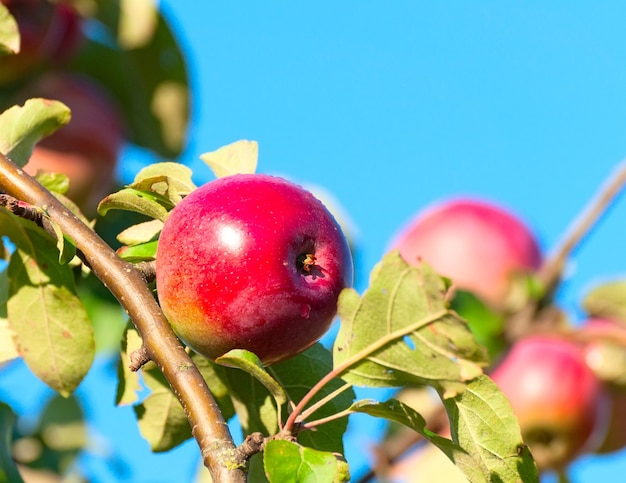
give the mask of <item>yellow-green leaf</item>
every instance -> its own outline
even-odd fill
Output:
[[[52,133],[69,122],[71,115],[69,108],[59,101],[35,98],[27,100],[23,106],[13,106],[0,114],[0,151],[8,157],[19,166],[24,166],[32,154],[33,146],[42,138]]]
[[[200,157],[211,169],[218,178],[234,174],[244,173],[249,174],[255,173],[258,159],[258,144],[256,141],[240,140],[222,147],[215,151],[202,154]]]
[[[15,54],[19,52],[20,48],[20,37],[17,23],[14,18],[10,13],[6,6],[0,3],[0,55],[11,54]]]

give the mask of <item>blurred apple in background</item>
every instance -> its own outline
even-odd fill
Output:
[[[536,271],[542,262],[541,251],[532,232],[520,219],[501,207],[483,200],[458,198],[445,201],[427,208],[403,227],[392,243],[392,248],[396,248],[408,263],[416,263],[421,259],[430,265],[440,274],[451,278],[456,287],[472,292],[490,305],[497,308],[504,307],[512,289],[512,281],[515,274]]]
[[[16,55],[0,57],[0,87],[19,81],[25,76],[52,67],[57,66],[68,60],[76,53],[80,46],[83,38],[82,25],[82,18],[70,2],[63,1],[53,2],[46,0],[0,0],[6,6],[17,21],[21,39],[20,52]]]
[[[598,447],[606,433],[608,402],[603,386],[594,373],[586,364],[581,345],[568,339],[555,336],[529,336],[516,342],[495,369],[491,376],[508,398],[519,421],[525,443],[529,446],[540,470],[561,469],[583,453],[593,451]]]
[[[93,214],[98,202],[111,191],[115,182],[115,172],[118,159],[124,140],[123,120],[113,101],[107,94],[94,80],[74,74],[49,72],[43,75],[20,91],[18,103],[22,104],[28,98],[39,97],[60,100],[71,109],[72,115],[70,122],[50,136],[41,140],[35,147],[31,158],[25,167],[27,173],[34,175],[39,171],[66,173],[70,180],[70,190],[66,195],[75,202],[89,215]]]

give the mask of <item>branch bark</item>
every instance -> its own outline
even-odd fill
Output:
[[[142,274],[131,264],[120,259],[110,247],[90,228],[83,223],[49,192],[0,152],[0,189],[17,199],[45,209],[48,214],[74,242],[95,274],[117,299],[124,308],[140,333],[148,357],[157,364],[181,403],[189,420],[193,435],[199,445],[205,466],[210,470],[214,482],[239,483],[247,481],[246,473],[238,460],[236,448],[228,427],[218,406],[206,383],[175,335],[148,287]]]

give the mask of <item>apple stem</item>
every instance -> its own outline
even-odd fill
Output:
[[[147,356],[156,363],[180,401],[189,421],[194,436],[200,448],[204,463],[211,473],[213,481],[223,483],[245,483],[247,478],[243,462],[237,459],[237,451],[228,427],[216,401],[199,371],[174,334],[141,273],[131,264],[120,259],[106,242],[62,204],[47,190],[0,152],[0,189],[11,196],[37,207],[44,208],[46,213],[42,220],[49,218],[60,227],[61,231],[72,240],[94,273],[117,299],[126,311],[140,333]]]

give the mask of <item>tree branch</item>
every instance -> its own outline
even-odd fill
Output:
[[[544,263],[540,270],[539,275],[540,280],[549,293],[553,291],[560,281],[564,267],[568,258],[601,219],[626,184],[626,162],[621,162],[604,184],[573,222],[552,254]]]
[[[562,321],[557,312],[550,307],[549,303],[561,281],[566,262],[573,252],[596,225],[626,185],[626,162],[621,162],[593,198],[586,205],[581,212],[573,221],[562,239],[549,257],[545,260],[538,273],[538,278],[544,290],[542,297],[538,300],[531,301],[518,312],[509,317],[505,329],[506,336],[511,342],[531,331],[553,331],[559,328]]]
[[[184,408],[195,438],[201,450],[204,463],[210,471],[214,482],[243,483],[247,478],[228,427],[218,406],[203,378],[174,334],[139,270],[131,264],[120,259],[110,247],[92,230],[67,209],[49,192],[1,153],[0,155],[0,189],[19,200],[44,209],[50,218],[61,227],[64,234],[72,239],[93,271],[124,308],[140,333],[147,356],[157,364]]]

